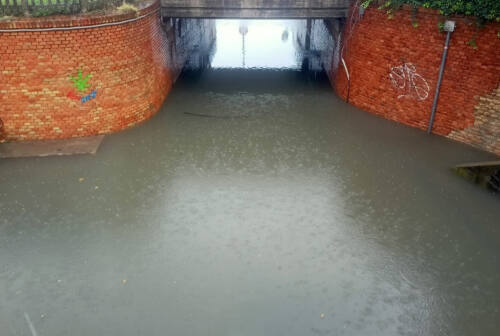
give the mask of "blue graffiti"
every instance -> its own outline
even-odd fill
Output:
[[[95,99],[97,95],[97,90],[92,91],[89,95],[88,95],[81,98],[81,100],[82,104],[92,99]]]

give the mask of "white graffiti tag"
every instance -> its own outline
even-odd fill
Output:
[[[427,99],[429,95],[430,88],[426,80],[420,75],[416,71],[416,67],[411,63],[403,63],[403,65],[392,68],[389,76],[392,83],[395,88],[403,92],[398,97],[398,99],[405,97],[413,98],[422,101]]]

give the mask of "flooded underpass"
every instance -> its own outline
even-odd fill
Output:
[[[449,169],[459,163],[490,160],[491,154],[379,118],[351,106],[336,97],[314,51],[301,52],[305,21],[227,21],[216,22],[217,39],[208,52],[194,55],[157,116],[130,130],[106,137],[97,155],[0,160],[0,335],[131,335],[497,335],[500,324],[500,208],[497,196],[462,179]]]

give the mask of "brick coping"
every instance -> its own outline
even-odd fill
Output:
[[[160,0],[152,0],[152,1],[142,6],[137,12],[117,13],[99,14],[93,13],[67,16],[69,15],[61,15],[38,18],[17,18],[0,21],[0,30],[38,29],[63,28],[82,27],[113,23],[117,23],[150,14],[160,8]]]

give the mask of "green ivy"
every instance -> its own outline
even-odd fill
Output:
[[[389,0],[385,1],[373,0],[366,0],[362,3],[362,7],[366,8],[372,4],[379,4],[379,8],[386,9],[387,13],[392,16],[393,12],[398,9],[404,4],[408,4],[415,9],[422,7],[436,9],[444,16],[455,15],[468,15],[476,17],[478,25],[483,25],[488,22],[500,22],[500,0]]]

